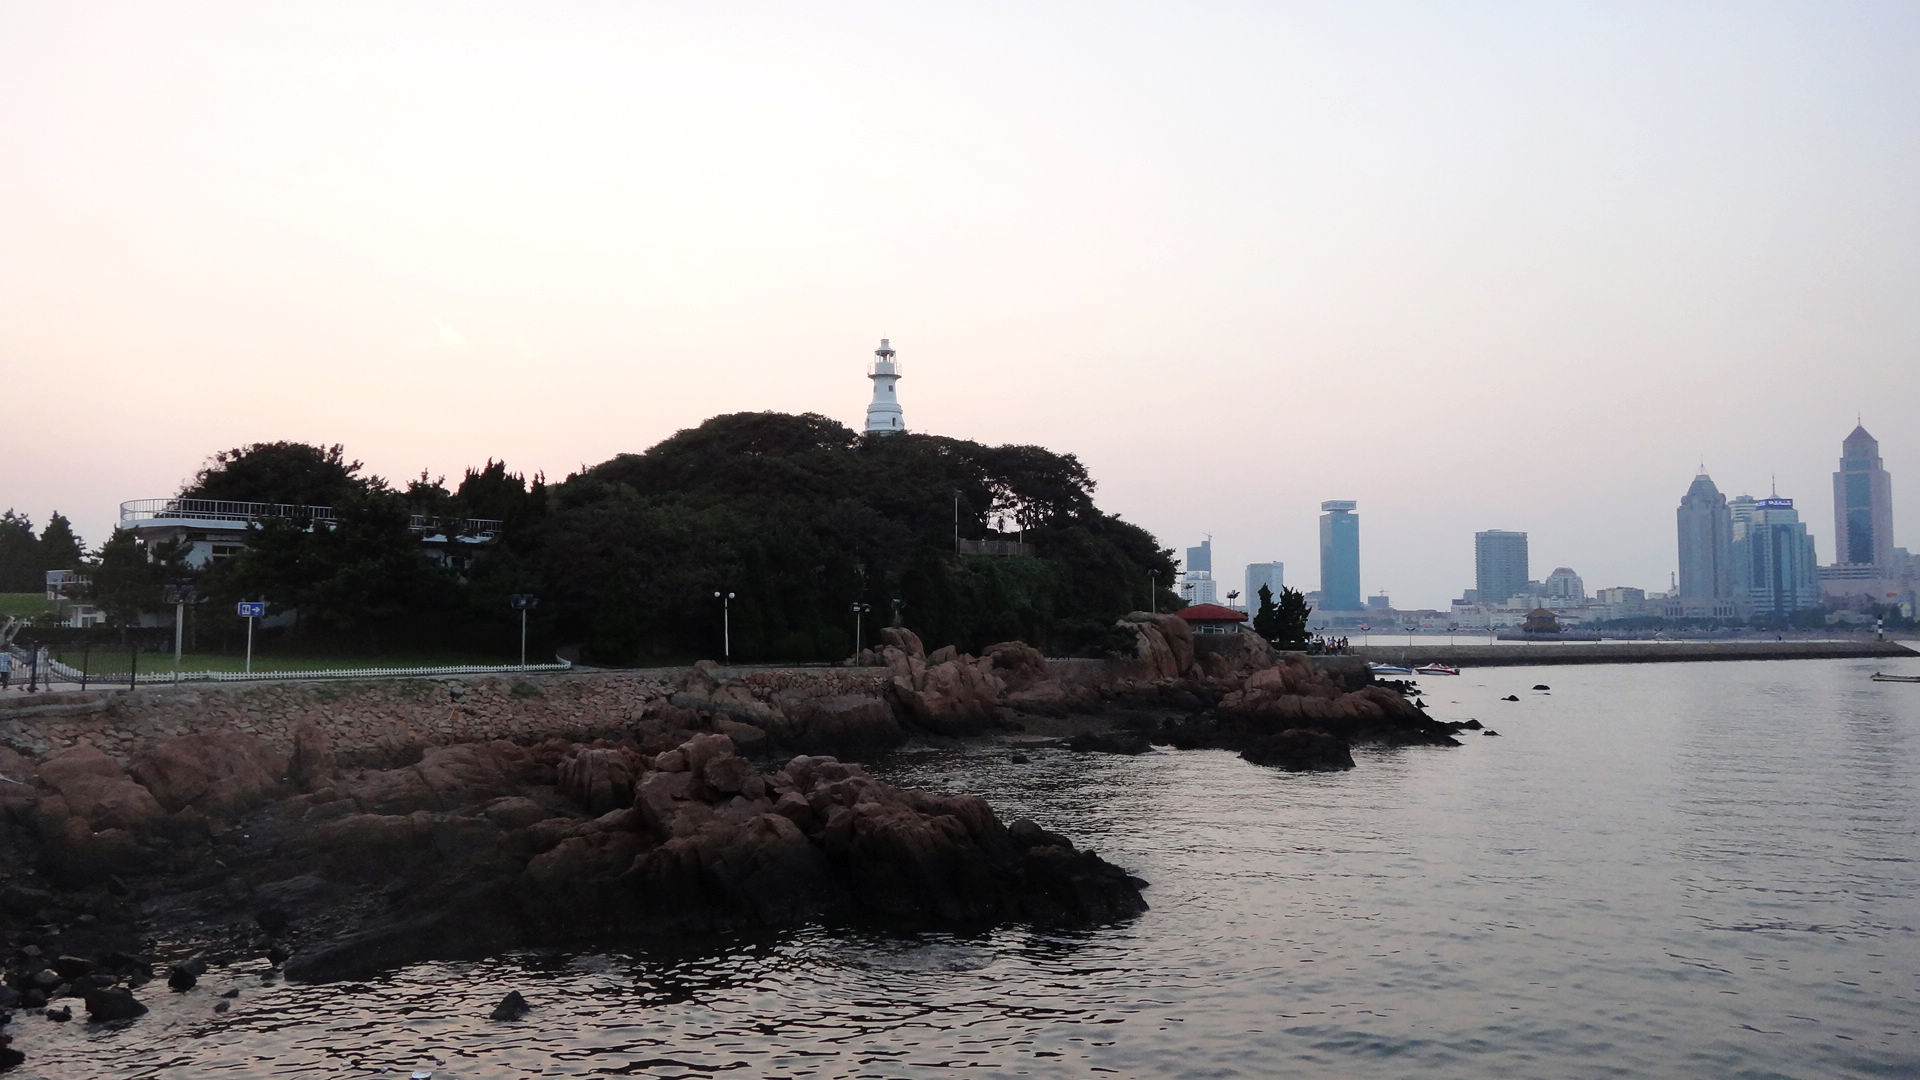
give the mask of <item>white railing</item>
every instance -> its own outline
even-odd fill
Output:
[[[194,521],[251,522],[268,519],[303,520],[311,524],[324,524],[330,527],[338,519],[332,507],[323,506],[183,498],[127,500],[120,504],[120,520],[124,523],[183,520]],[[411,515],[410,528],[415,532],[492,538],[501,531],[503,523],[495,519],[442,519],[429,515]]]
[[[176,672],[169,670],[83,674],[87,685],[105,689],[132,684],[168,684],[190,682],[223,682],[289,680],[390,678],[561,672],[571,670],[572,664],[564,659],[548,664],[511,665],[457,665],[416,667],[320,669],[316,670],[265,670],[249,672],[215,671]],[[80,670],[57,660],[49,659],[48,667],[61,681],[78,683],[84,677]]]

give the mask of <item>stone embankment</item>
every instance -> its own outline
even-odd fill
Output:
[[[1767,660],[1870,658],[1912,658],[1920,654],[1898,641],[1864,640],[1850,641],[1657,641],[1635,642],[1533,642],[1461,644],[1370,645],[1354,647],[1354,655],[1370,661],[1415,666],[1434,662],[1465,666],[1515,666]]]

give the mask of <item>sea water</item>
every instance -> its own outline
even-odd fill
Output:
[[[1913,1077],[1920,1067],[1920,685],[1870,682],[1877,660],[1489,668],[1422,682],[1433,716],[1486,723],[1499,737],[1463,732],[1461,748],[1360,749],[1351,773],[1287,774],[1222,753],[1161,751],[1133,759],[1036,749],[1017,765],[1004,745],[899,752],[872,765],[892,782],[985,795],[1006,821],[1028,815],[1150,880],[1150,912],[1124,925],[1064,934],[1013,928],[985,934],[900,937],[816,929],[666,952],[521,953],[474,963],[418,964],[369,983],[302,987],[275,981],[263,962],[216,969],[185,995],[147,986],[151,1014],[121,1029],[16,1017],[25,1075],[54,1078],[325,1077],[728,1077],[1114,1076],[1131,1077]],[[535,1006],[525,1021],[490,1022],[490,1008],[513,988]],[[212,1011],[227,988],[241,989],[225,1014]]]

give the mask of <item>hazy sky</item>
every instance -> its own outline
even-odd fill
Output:
[[[1217,572],[1235,587],[1246,561],[1281,558],[1291,584],[1316,587],[1318,502],[1359,500],[1365,587],[1406,606],[1440,605],[1471,583],[1474,530],[1529,531],[1535,577],[1570,564],[1589,584],[1664,587],[1676,562],[1674,508],[1701,460],[1724,491],[1796,497],[1825,561],[1833,559],[1830,472],[1859,411],[1894,473],[1896,541],[1920,542],[1920,6],[1909,4],[675,4],[0,4],[0,505],[70,515],[89,544],[103,540],[123,499],[171,495],[212,451],[266,439],[338,442],[391,480],[496,458],[556,478],[726,411],[819,411],[859,426],[869,394],[863,367],[883,334],[899,349],[906,423],[927,432],[1077,452],[1099,482],[1099,501],[1181,548],[1212,532]]]

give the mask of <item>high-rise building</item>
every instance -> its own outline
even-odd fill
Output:
[[[1356,512],[1357,503],[1352,500],[1328,500],[1321,503],[1320,540],[1321,607],[1328,611],[1362,611],[1360,580],[1359,524]]]
[[[1211,541],[1209,536],[1198,546],[1187,548],[1185,569],[1189,572],[1196,572],[1211,573]]]
[[[1477,595],[1482,603],[1497,606],[1504,605],[1510,597],[1526,592],[1528,580],[1528,533],[1502,530],[1487,530],[1475,534],[1475,567]]]
[[[1217,584],[1208,571],[1191,571],[1184,574],[1180,587],[1180,593],[1189,605],[1217,603]]]
[[[1544,595],[1557,601],[1578,603],[1587,599],[1582,578],[1569,567],[1559,567],[1552,571],[1543,584]]]
[[[1792,500],[1775,496],[1754,501],[1755,511],[1740,540],[1732,544],[1732,560],[1744,612],[1778,616],[1819,605],[1821,600],[1813,538],[1799,519]]]
[[[1678,602],[1682,613],[1698,617],[1732,617],[1735,594],[1731,545],[1735,528],[1734,511],[1705,471],[1696,475],[1676,510],[1679,561],[1677,582]],[[1742,528],[1753,515],[1754,501],[1742,495]]]
[[[1883,576],[1890,576],[1894,548],[1891,517],[1892,492],[1890,474],[1884,469],[1876,440],[1860,425],[1844,441],[1839,471],[1833,473],[1836,544],[1835,564],[1876,567]]]
[[[1248,564],[1245,569],[1245,591],[1242,597],[1249,613],[1257,613],[1259,609],[1259,589],[1263,586],[1269,588],[1273,600],[1277,605],[1284,582],[1284,566],[1281,561]]]

